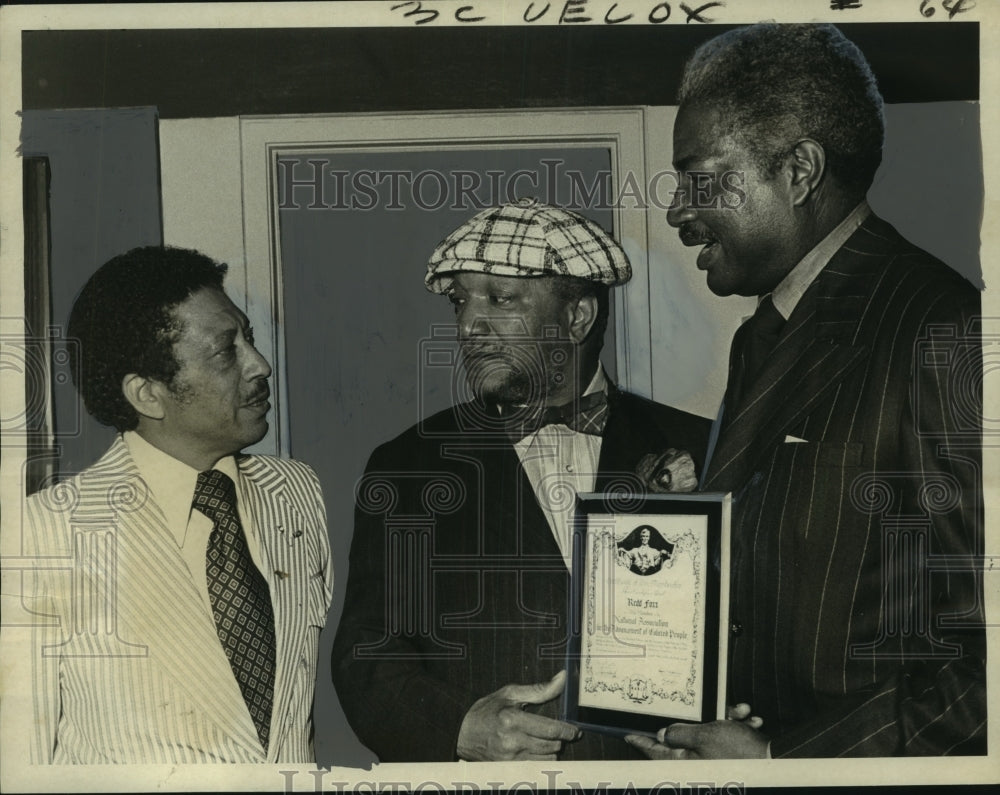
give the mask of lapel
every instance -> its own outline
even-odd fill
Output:
[[[799,423],[820,400],[840,385],[846,376],[867,357],[869,349],[863,327],[872,293],[882,271],[887,240],[882,221],[870,216],[822,270],[789,317],[776,346],[753,385],[737,400],[733,396],[741,364],[732,356],[720,435],[705,480],[704,489],[730,491],[740,488],[761,456]]]
[[[229,735],[253,754],[262,752],[256,731],[217,635],[215,625],[197,589],[159,506],[154,502],[120,435],[104,457],[80,476],[80,500],[71,518],[75,530],[115,528],[117,564],[108,594],[117,592],[117,613],[125,639],[145,646],[149,660],[201,709],[201,719],[214,722],[220,731]]]
[[[259,456],[242,456],[237,459],[246,521],[255,537],[260,551],[262,572],[269,585],[276,630],[276,669],[268,757],[271,762],[280,751],[288,728],[287,714],[293,697],[299,661],[303,653],[313,653],[303,648],[307,639],[309,610],[311,606],[310,587],[313,573],[310,569],[308,549],[310,534],[306,520],[291,498],[287,480],[275,467]]]
[[[657,451],[661,446],[649,436],[657,431],[655,424],[635,415],[635,411],[628,411],[629,407],[624,405],[627,398],[617,387],[609,383],[608,388],[608,397],[609,409],[608,418],[602,438],[597,477],[595,483],[595,492],[607,491],[610,481],[630,476],[636,477],[637,451],[650,452]],[[641,481],[637,480],[635,486],[642,490]]]
[[[531,557],[547,558],[562,561],[562,554],[554,537],[549,523],[513,444],[500,430],[502,423],[496,408],[478,403],[467,403],[455,410],[454,435],[461,440],[462,456],[477,459],[482,473],[482,511],[505,517],[498,525],[485,519],[487,526],[495,527],[503,539],[494,539],[495,544],[511,553]],[[507,520],[516,522],[518,532],[515,545],[508,545],[512,528],[506,525]],[[466,425],[472,425],[480,436],[470,437],[476,441],[472,445],[465,426],[457,420],[460,415]]]
[[[503,462],[501,466],[503,474],[504,491],[512,491],[504,499],[517,501],[516,515],[521,529],[518,553],[522,556],[547,558],[562,561],[562,554],[556,541],[546,515],[538,501],[537,495],[513,445],[508,443],[503,453]]]

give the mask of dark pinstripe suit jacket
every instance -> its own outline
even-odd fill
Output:
[[[464,715],[475,701],[507,684],[544,682],[565,666],[569,573],[513,446],[504,437],[479,433],[467,405],[436,414],[375,451],[359,488],[346,600],[333,651],[334,679],[343,708],[358,737],[384,761],[453,761],[457,736]],[[689,450],[699,467],[703,462],[709,426],[708,420],[611,389],[596,483],[598,490],[616,480],[635,487],[636,464],[644,454],[672,447]],[[590,734],[565,748],[564,758],[637,758],[632,748],[619,739]],[[540,714],[557,717],[559,700],[540,707]]]
[[[730,675],[730,702],[747,701],[764,720],[774,756],[892,755],[985,752],[985,652],[981,583],[974,556],[982,554],[981,427],[981,353],[974,322],[979,312],[979,293],[950,269],[902,239],[891,226],[871,215],[818,276],[790,317],[764,369],[740,400],[727,390],[721,434],[706,476],[705,489],[734,492]],[[729,385],[740,380],[740,330],[734,340]]]

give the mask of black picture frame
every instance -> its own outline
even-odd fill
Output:
[[[728,592],[730,495],[721,493],[627,495],[609,494],[579,494],[575,515],[569,613],[569,640],[566,664],[568,676],[563,702],[562,719],[588,730],[619,736],[638,734],[653,736],[667,724],[679,722],[706,722],[725,717],[726,667],[728,632]],[[588,609],[587,588],[587,551],[594,527],[638,525],[630,536],[647,524],[643,519],[650,517],[695,516],[704,517],[704,600],[702,637],[690,642],[700,644],[700,663],[694,663],[696,715],[665,711],[652,714],[642,709],[609,709],[586,703],[587,699],[581,699],[581,669],[586,666],[584,643]],[[619,575],[645,574],[631,565],[617,565],[612,571]]]

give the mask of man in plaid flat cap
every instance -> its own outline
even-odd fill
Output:
[[[374,452],[360,484],[345,606],[334,647],[334,680],[346,714],[358,737],[384,761],[638,758],[638,753],[621,739],[586,732],[558,719],[567,639],[567,608],[575,494],[608,488],[650,488],[648,461],[656,457],[678,463],[673,489],[691,490],[703,459],[710,424],[705,419],[619,391],[598,363],[608,317],[610,288],[628,281],[632,272],[624,251],[597,223],[567,210],[526,200],[482,211],[450,234],[432,253],[424,280],[429,290],[446,296],[454,304],[465,378],[474,398],[426,419]]]

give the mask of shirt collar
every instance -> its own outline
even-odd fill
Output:
[[[582,395],[587,395],[601,391],[607,391],[608,381],[604,371],[603,366],[599,365],[596,370],[595,374],[587,388],[583,391]]]
[[[128,431],[123,434],[123,439],[138,470],[164,515],[169,530],[174,537],[179,547],[183,547],[198,475],[198,471],[154,446],[135,431]],[[219,460],[213,467],[233,479],[239,490],[238,470],[234,456],[230,455]]]
[[[608,387],[608,380],[604,372],[603,366],[598,364],[596,371],[588,386],[583,392],[580,397],[600,391],[606,392]],[[503,414],[503,406],[499,405],[497,407]]]
[[[862,200],[837,226],[800,260],[771,293],[774,305],[781,315],[787,320],[807,289],[836,253],[863,222],[870,213],[870,208],[866,200]]]

